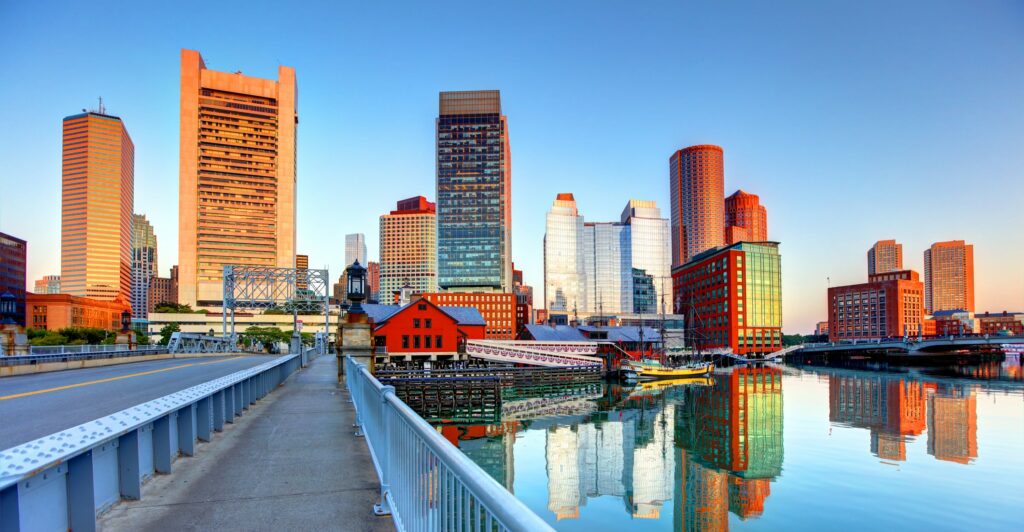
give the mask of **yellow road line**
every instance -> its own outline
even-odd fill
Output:
[[[234,359],[239,357],[230,357],[224,359],[207,362],[197,363],[192,363],[131,374],[85,382],[45,389],[15,394],[4,396],[0,396],[0,401],[42,394],[69,389],[115,381],[179,369],[194,366],[200,366],[213,364],[223,362]]]

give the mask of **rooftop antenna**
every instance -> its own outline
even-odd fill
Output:
[[[102,97],[98,97],[99,102],[98,111],[99,114],[106,114],[105,111],[105,106],[104,108]]]

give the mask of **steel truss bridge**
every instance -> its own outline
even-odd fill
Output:
[[[223,268],[223,303],[224,307],[222,328],[224,336],[229,336],[228,316],[230,315],[230,337],[235,338],[235,309],[255,309],[259,310],[280,309],[291,313],[296,321],[299,313],[322,312],[325,318],[324,333],[329,335],[329,274],[327,269],[308,269],[228,265]]]
[[[981,349],[1002,350],[1017,350],[1024,347],[1024,336],[969,335],[967,336],[952,336],[921,338],[916,339],[906,338],[871,340],[859,340],[848,343],[836,342],[805,344],[794,352],[801,353],[856,352],[890,352],[912,354],[924,354],[966,349],[977,350]]]

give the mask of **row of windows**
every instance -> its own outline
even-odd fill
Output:
[[[402,335],[402,348],[406,349],[410,348],[410,337],[412,340],[412,348],[416,349],[420,348],[424,348],[428,349],[433,348],[443,348],[443,341],[441,335],[432,336],[428,335]]]

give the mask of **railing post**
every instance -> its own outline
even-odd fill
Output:
[[[379,450],[375,450],[380,465],[381,473],[380,502],[374,505],[374,514],[379,516],[390,515],[391,511],[387,496],[390,488],[391,471],[390,473],[391,436],[390,432],[388,396],[394,396],[395,390],[394,386],[382,386],[380,397],[381,403],[380,418],[377,420],[382,433],[380,439],[382,443]]]

